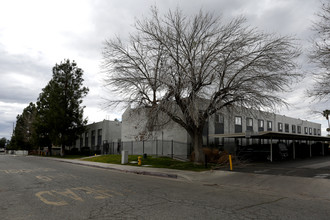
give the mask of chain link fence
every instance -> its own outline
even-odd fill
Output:
[[[102,154],[120,154],[122,150],[128,151],[128,155],[141,155],[145,154],[149,155],[162,156],[172,157],[186,159],[190,157],[192,151],[191,148],[191,144],[187,143],[179,142],[171,140],[172,141],[164,140],[149,140],[147,141],[131,141],[115,143],[109,143],[105,148]]]

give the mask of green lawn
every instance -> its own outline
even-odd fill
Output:
[[[173,158],[163,157],[159,157],[149,156],[145,159],[142,158],[142,165],[150,165],[150,167],[159,168],[179,169],[180,170],[202,171],[208,170],[210,169],[206,169],[204,165],[197,165],[191,162],[184,162],[172,159]],[[117,164],[121,164],[121,155],[104,155],[100,156],[83,159],[84,160],[96,162],[108,163]],[[137,166],[139,165],[136,163],[130,163],[130,162],[139,160],[138,159],[138,155],[129,155],[128,158],[129,163],[126,165]]]

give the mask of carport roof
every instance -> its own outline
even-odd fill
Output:
[[[211,137],[226,138],[244,138],[265,139],[271,139],[290,140],[302,140],[323,141],[329,141],[330,143],[330,137],[322,136],[304,135],[300,134],[296,134],[280,132],[266,131],[262,131],[264,132],[250,132],[242,133],[222,134],[212,134],[208,135]]]

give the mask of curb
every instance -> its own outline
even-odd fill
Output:
[[[179,175],[175,174],[171,174],[159,172],[144,171],[132,170],[128,170],[119,168],[102,166],[100,165],[94,164],[80,163],[79,161],[75,161],[67,160],[56,159],[57,161],[74,164],[86,166],[101,168],[106,169],[118,171],[127,173],[131,173],[141,175],[145,175],[161,177],[168,178],[177,179]]]

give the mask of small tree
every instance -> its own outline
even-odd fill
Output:
[[[81,105],[83,97],[85,97],[89,91],[87,87],[83,87],[83,70],[77,67],[77,64],[67,59],[60,63],[55,65],[53,69],[53,77],[43,91],[39,96],[37,104],[38,110],[36,128],[37,126],[39,137],[39,141],[45,143],[49,143],[62,147],[62,156],[64,152],[65,146],[71,146],[81,133],[83,133],[87,120],[83,118],[83,111],[84,107]]]
[[[323,98],[329,99],[330,89],[330,3],[328,2],[323,4],[321,12],[318,14],[319,20],[317,23],[314,23],[313,30],[315,31],[316,35],[314,39],[314,45],[313,50],[310,56],[310,60],[316,64],[317,64],[321,71],[319,74],[316,70],[316,82],[314,85],[312,90],[308,91],[309,95],[321,99],[325,99]]]
[[[0,148],[4,148],[5,147],[7,143],[7,139],[4,137],[0,139]]]
[[[289,86],[293,78],[299,75],[292,71],[297,67],[293,60],[299,55],[292,38],[272,35],[259,32],[255,29],[248,27],[244,18],[240,17],[226,23],[221,19],[203,11],[188,19],[180,10],[170,11],[165,16],[161,17],[156,8],[152,8],[150,18],[135,21],[136,33],[131,35],[129,43],[124,44],[119,38],[106,41],[103,53],[104,68],[108,77],[106,83],[123,98],[112,103],[124,102],[147,108],[149,115],[149,125],[156,122],[155,118],[164,115],[183,127],[190,136],[194,149],[196,162],[204,162],[202,147],[202,132],[207,119],[217,111],[229,106],[240,106],[258,109],[271,110],[277,105],[286,103],[275,94],[282,91]]]

